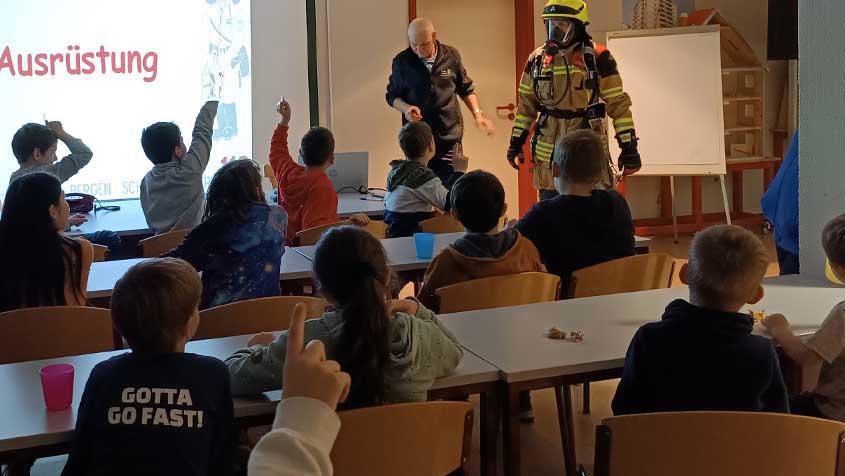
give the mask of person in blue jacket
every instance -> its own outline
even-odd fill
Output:
[[[799,175],[799,133],[796,129],[784,160],[777,174],[762,198],[761,203],[763,213],[773,226],[778,259],[781,275],[799,274]]]

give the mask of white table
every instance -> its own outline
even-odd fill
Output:
[[[133,259],[109,261],[92,264],[87,289],[88,297],[92,299],[108,298],[111,294],[116,281],[133,265],[144,260],[141,258]],[[424,271],[432,261],[428,259],[423,260],[416,258],[414,246],[412,237],[381,240],[392,268],[395,272]],[[311,278],[312,258],[317,246],[304,246],[295,248],[287,247],[282,259],[280,279],[283,283],[287,281],[297,281]],[[464,233],[452,233],[436,235],[434,255],[461,237]],[[647,251],[651,240],[647,238],[636,237],[637,249]]]
[[[89,220],[80,226],[72,228],[68,235],[72,236],[80,234],[91,233],[102,230],[108,230],[113,231],[123,237],[137,236],[141,237],[150,236],[153,232],[148,225],[140,203],[140,199],[128,199],[124,200],[101,201],[97,204],[105,206],[117,206],[122,207],[117,211],[109,211],[103,210],[87,214]],[[338,217],[346,218],[357,213],[364,213],[376,219],[384,215],[384,201],[368,195],[344,193],[339,195],[338,206]]]
[[[357,213],[363,213],[373,218],[379,218],[383,216],[385,211],[384,206],[383,199],[370,195],[366,195],[354,193],[341,193],[338,197],[338,208],[337,213],[340,218],[347,218]]]
[[[113,231],[122,237],[136,236],[145,237],[153,234],[145,218],[139,199],[105,201],[94,204],[105,206],[119,206],[121,210],[113,211],[102,210],[95,212],[87,213],[88,221],[80,226],[72,228],[68,235],[83,234],[104,230]]]
[[[0,423],[0,462],[10,462],[67,452],[73,438],[77,411],[85,384],[92,369],[97,363],[127,351],[116,351],[15,364],[0,365]],[[455,373],[436,382],[431,393],[443,396],[465,393],[478,393],[479,389],[494,394],[499,371],[471,353],[467,352]],[[38,369],[54,363],[69,363],[75,366],[74,397],[71,409],[59,412],[48,412],[44,406]],[[259,417],[271,422],[281,395],[281,391],[273,391],[256,398],[235,398],[235,418],[241,422]],[[232,337],[192,342],[188,344],[186,351],[224,359],[245,345],[249,336]],[[495,407],[490,407],[486,409],[495,420],[497,412]],[[487,433],[497,434],[492,427],[484,429]],[[495,398],[490,398],[491,405],[495,404]]]
[[[519,446],[518,395],[522,391],[561,386],[593,379],[614,378],[621,375],[626,351],[633,335],[642,324],[660,319],[667,304],[676,298],[688,299],[687,287],[572,300],[508,308],[469,312],[441,316],[442,321],[456,336],[464,347],[499,369],[507,389],[503,397],[506,410],[504,428],[506,474],[520,474]],[[753,309],[785,314],[797,332],[811,332],[818,328],[834,305],[845,299],[845,289],[831,287],[822,282],[791,276],[767,280],[764,286],[767,296]],[[583,331],[585,336],[582,344],[548,339],[545,334],[553,326],[568,331]],[[569,444],[572,457],[567,459],[568,467],[574,470],[574,447]]]

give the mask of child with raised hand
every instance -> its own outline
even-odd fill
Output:
[[[203,222],[191,231],[180,246],[164,255],[186,260],[202,273],[203,293],[200,308],[204,309],[242,300],[274,296],[280,294],[280,262],[283,254],[287,216],[280,207],[267,204],[261,185],[261,176],[255,163],[250,160],[236,160],[226,164],[216,172],[209,186]]]
[[[60,121],[45,121],[45,125],[30,123],[23,125],[14,135],[12,141],[13,152],[21,168],[11,174],[10,183],[20,177],[37,172],[45,172],[56,176],[62,184],[76,174],[91,161],[94,153],[80,140],[67,133]],[[57,144],[60,139],[70,150],[70,155],[60,160],[57,159]]]
[[[669,303],[660,321],[643,325],[634,336],[627,351],[623,374],[612,403],[613,414],[622,414],[685,411],[755,411],[787,413],[789,409],[785,386],[774,347],[769,339],[752,334],[754,320],[749,314],[739,312],[744,305],[758,303],[763,297],[762,281],[769,264],[768,252],[762,242],[751,232],[738,226],[723,225],[709,228],[696,235],[690,248],[689,262],[680,269],[681,280],[689,286],[689,301],[679,299]]]
[[[179,230],[191,229],[200,223],[203,214],[204,194],[202,176],[209,163],[212,146],[212,130],[218,107],[218,101],[212,100],[204,104],[196,118],[190,148],[186,147],[179,127],[171,122],[157,122],[144,129],[141,138],[141,144],[146,155],[153,164],[153,168],[143,178],[140,189],[140,200],[148,225],[158,234]]]
[[[135,265],[116,283],[111,302],[111,315],[115,327],[133,350],[97,364],[89,375],[78,410],[74,443],[62,476],[113,474],[146,475],[231,475],[237,431],[234,426],[234,412],[227,370],[221,360],[185,352],[185,345],[193,336],[198,326],[201,283],[196,271],[186,261],[170,258],[148,260]]]
[[[388,225],[387,238],[410,236],[419,231],[419,222],[434,217],[437,210],[449,211],[449,191],[431,169],[427,168],[428,162],[435,156],[435,140],[430,126],[423,121],[405,123],[399,134],[399,143],[406,159],[392,161],[386,187],[384,220]],[[459,177],[462,173],[455,173],[455,177]],[[454,177],[448,182],[453,183]]]
[[[42,171],[22,176],[12,182],[7,190],[0,218],[0,260],[9,272],[0,277],[0,312],[26,308],[48,306],[85,306],[88,276],[93,256],[92,244],[84,239],[74,239],[63,236],[62,232],[69,226],[69,206],[65,199],[59,179],[53,175]]]
[[[833,308],[818,330],[811,336],[804,340],[794,334],[786,317],[780,314],[769,315],[763,320],[763,324],[775,341],[791,359],[805,366],[821,365],[818,383],[813,391],[794,396],[790,401],[790,411],[796,414],[845,421],[845,301]],[[822,233],[822,244],[835,277],[841,281],[845,279],[845,215],[841,215],[828,222]]]
[[[288,143],[289,124],[292,116],[290,104],[283,96],[275,107],[281,118],[274,132],[271,142],[269,161],[274,171],[278,185],[278,203],[288,213],[287,244],[292,246],[296,234],[303,230],[340,221],[337,214],[338,202],[338,195],[326,172],[334,163],[335,140],[329,128],[313,127],[303,136],[299,154],[304,166],[295,163],[290,153]],[[358,226],[363,226],[370,222],[366,214],[356,214],[349,218],[351,223]]]
[[[318,340],[312,340],[305,347],[304,342],[306,308],[301,304],[296,306],[288,333],[288,342],[283,372],[285,387],[282,400],[278,405],[272,431],[263,436],[251,453],[248,470],[250,476],[310,476],[331,475],[333,471],[330,454],[341,424],[335,411],[338,404],[346,400],[351,384],[350,375],[342,371],[338,362],[326,358],[325,346]]]
[[[353,408],[389,403],[424,401],[435,379],[448,375],[456,368],[463,354],[455,337],[441,325],[434,313],[413,300],[389,301],[391,274],[381,243],[367,232],[352,225],[329,230],[318,243],[313,262],[313,274],[320,292],[336,310],[305,323],[305,340],[321,340],[325,346],[327,358],[337,360],[352,377],[352,384],[345,408]],[[248,347],[227,358],[233,391],[236,395],[250,395],[285,387],[281,379],[288,343],[288,332],[282,332],[278,337],[268,334],[259,334],[251,339]]]

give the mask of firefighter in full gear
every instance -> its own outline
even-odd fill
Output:
[[[555,144],[570,131],[589,127],[603,138],[607,150],[606,116],[612,118],[617,141],[622,151],[615,170],[608,153],[607,175],[600,180],[605,188],[614,188],[617,169],[624,175],[634,174],[641,166],[629,95],[625,93],[615,60],[603,46],[595,46],[586,30],[589,20],[588,8],[584,0],[549,0],[545,7],[542,16],[546,30],[547,42],[530,55],[519,85],[519,106],[515,120],[507,159],[516,170],[524,162],[523,147],[529,135],[532,124],[537,121],[531,145],[533,164],[534,187],[540,190],[541,199],[555,196],[552,166],[552,160]]]

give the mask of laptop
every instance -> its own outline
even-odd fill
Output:
[[[336,191],[340,192],[356,192],[368,189],[368,168],[369,156],[368,152],[348,152],[344,153],[336,153],[334,165],[325,172],[334,185]]]

